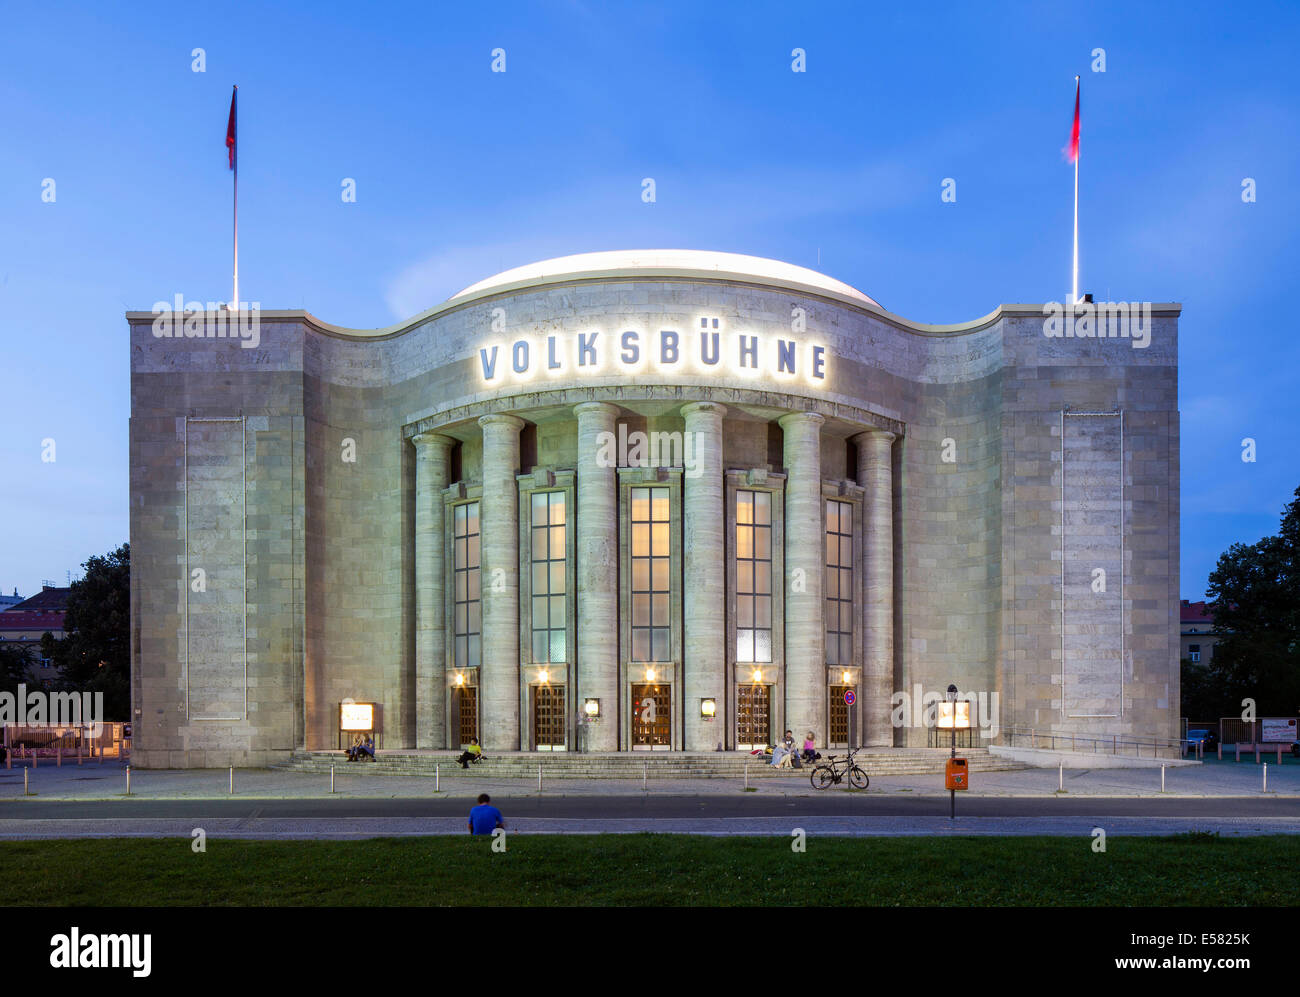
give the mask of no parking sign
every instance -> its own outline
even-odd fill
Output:
[[[856,700],[855,693],[850,689],[844,692],[844,701],[847,706],[853,706]]]

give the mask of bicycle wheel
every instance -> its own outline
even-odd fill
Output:
[[[831,785],[834,780],[834,776],[830,768],[823,766],[819,766],[812,771],[810,778],[813,788],[820,789],[826,789]]]
[[[849,773],[849,781],[854,788],[866,790],[869,785],[869,778],[863,770],[855,765],[851,769]]]

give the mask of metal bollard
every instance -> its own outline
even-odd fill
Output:
[[[55,750],[57,751],[56,758],[56,767],[61,768],[63,751],[61,745]]]
[[[644,793],[647,789],[648,763],[643,763],[643,791]]]
[[[131,768],[128,764],[126,768],[126,795],[131,795]]]
[[[1166,773],[1166,766],[1162,765],[1161,768],[1161,792],[1164,793],[1166,785],[1165,779]]]
[[[1263,763],[1263,792],[1267,793],[1267,769],[1268,765],[1267,763]]]
[[[1060,763],[1058,770],[1058,792],[1063,790],[1063,763]]]
[[[28,784],[28,778],[29,776],[28,769],[24,767],[24,795],[29,795]]]
[[[435,792],[440,792],[440,765],[435,765]]]
[[[542,792],[542,767],[539,762],[538,769],[538,793]]]
[[[231,765],[229,772],[229,791],[232,796],[234,792],[233,773],[233,765]]]
[[[745,789],[749,789],[748,782],[748,777],[749,757],[746,757],[744,767],[744,785]]]
[[[330,793],[335,794],[335,769],[334,765],[331,765],[330,770]]]

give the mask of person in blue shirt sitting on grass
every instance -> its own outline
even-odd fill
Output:
[[[471,835],[491,835],[496,828],[505,828],[504,818],[500,810],[492,805],[488,794],[484,793],[477,797],[477,805],[471,809],[468,821],[468,827]]]

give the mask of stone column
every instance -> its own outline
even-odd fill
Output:
[[[695,402],[682,407],[685,424],[684,449],[688,447],[695,460],[695,472],[685,474],[683,484],[683,594],[684,654],[682,705],[685,722],[685,748],[689,751],[711,751],[730,740],[726,690],[726,519],[723,493],[722,434],[724,406],[710,402]],[[700,699],[713,698],[718,706],[714,720],[701,718]]]
[[[888,747],[895,744],[889,711],[894,689],[894,619],[892,447],[896,435],[882,429],[858,434],[852,440],[858,448],[858,483],[865,489],[865,519],[862,542],[865,558],[864,598],[866,603],[864,617],[865,654],[862,688],[865,745],[869,747]]]
[[[524,421],[507,414],[484,415],[478,421],[483,433],[481,522],[482,661],[479,678],[481,739],[486,751],[520,750],[520,699],[518,508],[519,434]]]
[[[586,728],[585,747],[588,751],[614,751],[618,750],[619,714],[618,514],[616,466],[602,466],[597,459],[602,449],[601,433],[616,433],[617,406],[591,401],[575,407],[578,423],[576,517],[570,517],[576,562],[575,610],[577,615],[577,688],[573,701],[580,712],[587,697],[600,699],[601,718]]]
[[[787,474],[785,501],[785,726],[801,739],[809,730],[816,733],[818,746],[826,744],[828,727],[823,588],[825,564],[825,536],[822,513],[820,431],[825,418],[815,413],[790,413],[779,420],[784,435],[783,460]]]
[[[448,486],[449,458],[454,439],[434,433],[422,433],[412,438],[416,453],[415,474],[415,655],[416,747],[422,749],[447,748],[446,697],[446,631],[444,589],[444,509],[442,492]]]

